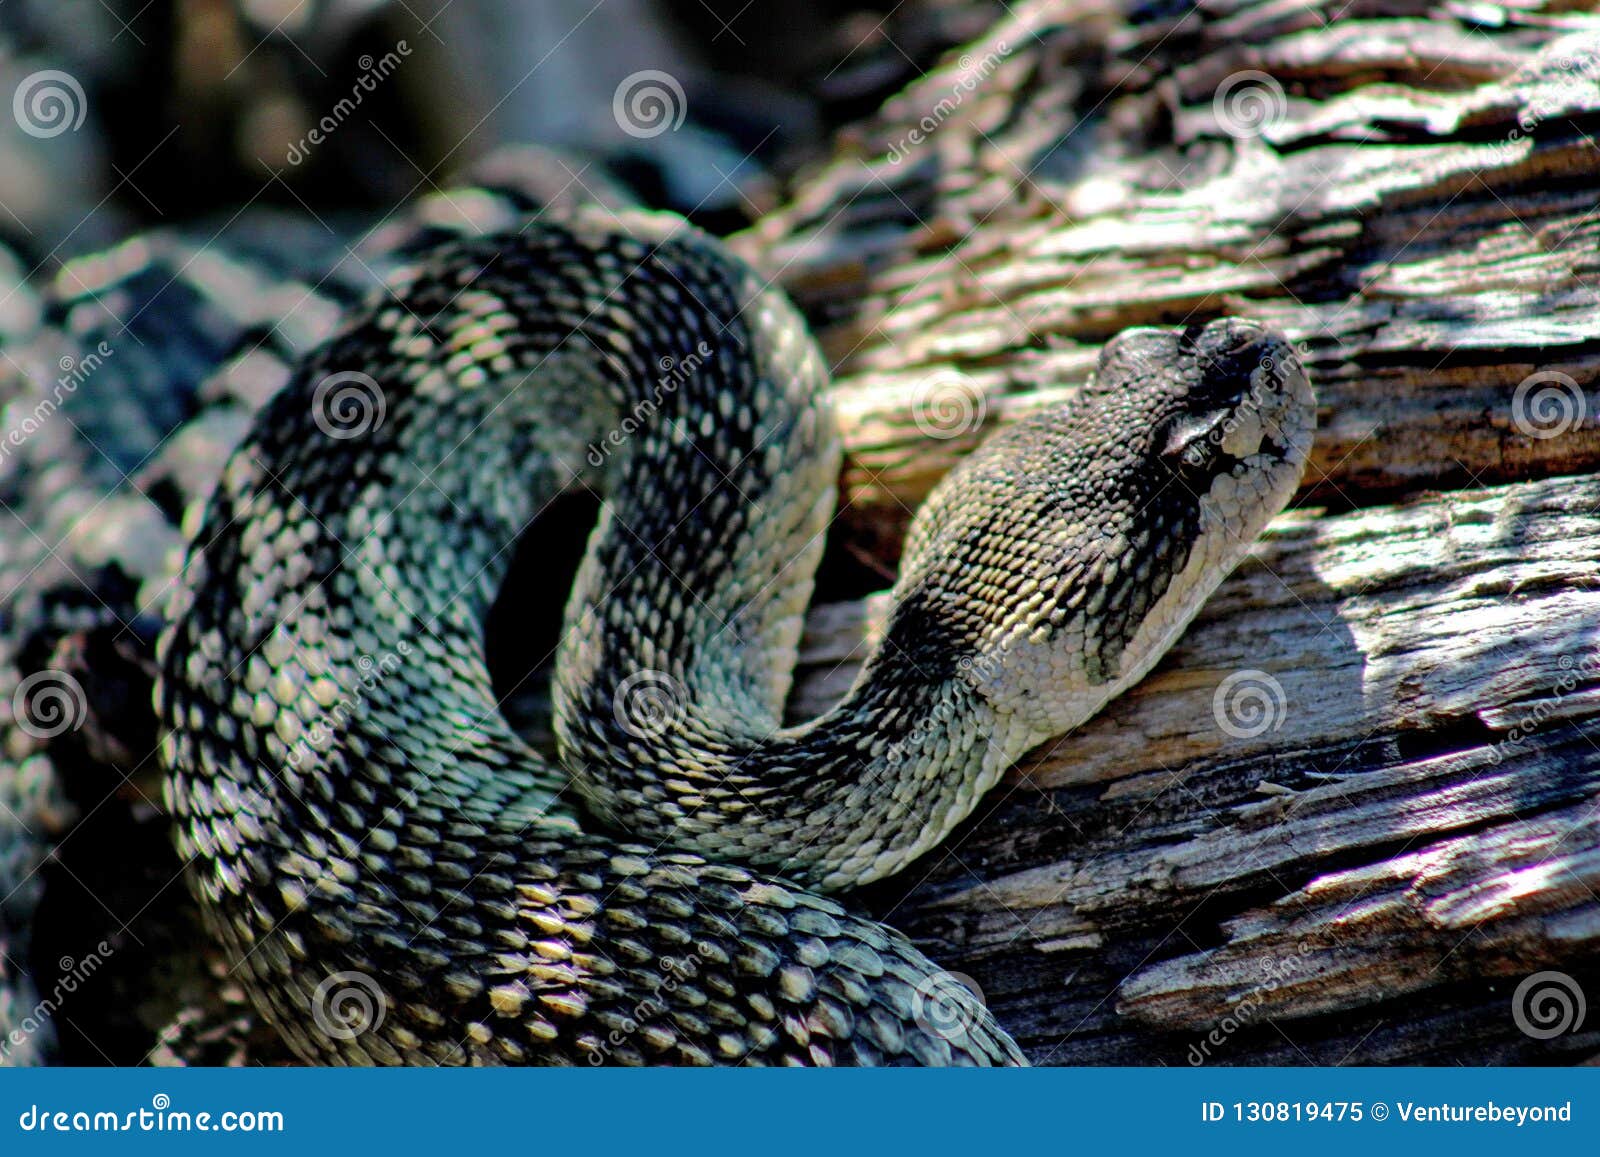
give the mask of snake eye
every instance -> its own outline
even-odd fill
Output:
[[[1164,431],[1157,435],[1158,454],[1162,459],[1174,465],[1185,464],[1192,466],[1202,464],[1209,448],[1214,448],[1220,444],[1226,435],[1225,427],[1231,411],[1222,408],[1195,414],[1181,414],[1170,420]]]

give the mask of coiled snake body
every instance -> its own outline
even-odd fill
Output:
[[[976,1000],[899,935],[818,895],[892,874],[942,839],[1026,748],[1072,728],[1148,670],[1296,488],[1314,421],[1309,389],[1287,345],[1248,322],[1126,333],[1107,346],[1096,381],[1069,408],[1030,418],[990,441],[940,485],[913,525],[884,638],[842,704],[817,721],[785,728],[780,717],[840,463],[821,358],[794,308],[712,240],[667,216],[590,210],[537,222],[519,233],[450,244],[405,273],[302,366],[232,457],[193,545],[161,656],[160,710],[180,843],[211,925],[240,963],[254,1001],[302,1059],[362,1063],[1020,1063],[1021,1053]],[[533,754],[500,716],[485,660],[484,621],[522,529],[545,504],[572,486],[594,486],[604,501],[567,609],[554,686],[559,768]]]

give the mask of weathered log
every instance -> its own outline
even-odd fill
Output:
[[[1563,479],[1448,495],[1329,517],[1306,511],[1280,519],[1158,670],[1094,721],[1025,759],[969,825],[912,876],[913,888],[880,890],[893,920],[920,936],[943,964],[976,977],[1004,1022],[1044,1058],[1130,1061],[1145,1047],[1172,1061],[1246,999],[1259,1020],[1346,1013],[1313,1032],[1337,1031],[1318,1059],[1341,1059],[1349,1013],[1427,991],[1430,1000],[1463,1000],[1434,990],[1466,985],[1501,1056],[1535,1055],[1504,1001],[1482,982],[1552,968],[1593,971],[1600,929],[1600,747],[1592,739],[1600,685],[1600,481]],[[793,709],[802,716],[824,708],[852,679],[884,601],[820,607],[812,617]],[[1380,1059],[1427,1059],[1433,1042],[1406,1037],[1402,1025]],[[1271,1038],[1232,1045],[1230,1060],[1273,1059]],[[1600,1039],[1593,1031],[1563,1045],[1594,1050]]]
[[[1122,18],[1071,2],[1027,4],[847,135],[838,158],[809,177],[792,204],[738,240],[810,311],[838,368],[849,453],[842,539],[885,564],[915,502],[990,427],[1073,395],[1106,337],[1129,324],[1178,324],[1236,312],[1283,327],[1299,342],[1319,392],[1322,429],[1299,509],[1282,518],[1158,671],[1094,722],[1031,755],[940,853],[865,899],[976,984],[1038,1062],[1211,1062],[1549,1061],[1600,1057],[1600,1023],[1576,1010],[1600,995],[1600,484],[1586,475],[1600,465],[1600,19],[1568,8],[1217,3]],[[846,687],[883,603],[874,599],[815,611],[792,713],[812,714]]]
[[[1348,507],[1432,486],[1472,485],[1591,470],[1600,464],[1600,149],[1600,20],[1591,14],[1506,13],[1502,27],[1482,29],[1448,5],[1417,5],[1411,18],[1378,18],[1364,5],[1207,4],[1151,25],[1117,23],[1088,3],[1031,3],[850,133],[844,155],[804,184],[792,204],[737,240],[808,309],[837,365],[850,454],[845,483],[858,534],[880,538],[989,427],[1071,395],[1106,338],[1127,325],[1181,323],[1232,312],[1277,324],[1299,343],[1319,389],[1323,426],[1307,485],[1317,501]],[[936,127],[908,149],[919,119]]]

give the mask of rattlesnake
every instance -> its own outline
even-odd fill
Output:
[[[51,1059],[63,958],[83,959],[108,934],[115,958],[71,999],[74,1023],[95,1028],[75,1045],[93,1059],[126,1035],[127,1061],[146,1055],[134,1026],[166,1023],[176,1005],[183,1009],[173,1044],[185,1056],[224,1058],[241,1042],[229,1031],[221,1053],[195,1047],[196,1021],[213,1037],[233,1015],[173,976],[193,974],[201,965],[181,887],[171,886],[178,863],[159,851],[159,781],[151,704],[154,641],[182,555],[181,519],[208,495],[251,417],[309,351],[383,278],[442,240],[508,228],[536,213],[579,203],[630,206],[633,196],[598,166],[538,147],[503,148],[469,167],[456,182],[378,218],[359,215],[314,216],[261,209],[131,235],[111,249],[90,251],[34,282],[0,249],[0,698],[0,1066]]]
[[[546,214],[511,232],[443,244],[401,272],[294,373],[229,461],[191,550],[161,652],[160,710],[178,840],[203,907],[261,1011],[303,1060],[366,1063],[1016,1063],[1022,1054],[976,1000],[899,935],[821,895],[894,873],[946,836],[1027,747],[1072,729],[1151,668],[1298,485],[1315,421],[1310,389],[1287,342],[1246,321],[1124,333],[1106,345],[1095,379],[1068,407],[1032,416],[992,439],[941,483],[913,523],[884,638],[843,703],[818,721],[786,728],[780,718],[814,567],[833,506],[839,452],[821,356],[793,307],[715,241],[668,215],[579,208]],[[578,486],[598,489],[602,511],[568,606],[554,685],[560,765],[536,756],[502,719],[484,657],[484,620],[522,529],[547,502]]]

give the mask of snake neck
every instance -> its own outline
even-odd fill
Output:
[[[1040,738],[989,704],[973,657],[977,634],[914,591],[902,593],[882,642],[840,704],[815,721],[784,727],[781,694],[729,678],[754,645],[741,628],[742,605],[702,598],[699,613],[724,624],[684,660],[649,645],[646,636],[608,630],[585,602],[575,599],[558,676],[558,736],[563,757],[590,809],[641,837],[693,848],[713,858],[733,858],[824,890],[853,886],[891,874],[924,853],[961,821],[1015,758]],[[633,573],[627,585],[655,586],[646,563]]]

